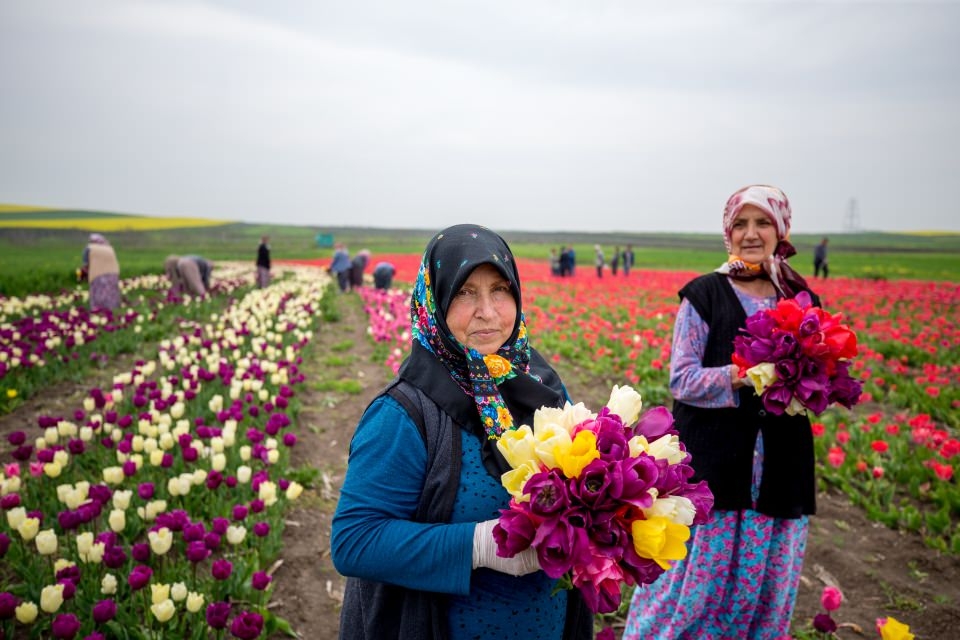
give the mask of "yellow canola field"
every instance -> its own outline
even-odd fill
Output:
[[[104,232],[127,231],[142,231],[166,229],[196,227],[207,227],[228,225],[234,223],[231,221],[191,218],[125,217],[101,217],[49,219],[12,219],[0,217],[0,227],[15,228],[80,229],[82,230]]]

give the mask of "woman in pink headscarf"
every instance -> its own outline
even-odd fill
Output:
[[[89,299],[91,309],[116,309],[120,304],[121,297],[119,286],[119,265],[113,248],[101,234],[94,233],[89,236],[89,241],[82,254],[82,269],[86,272],[89,283]]]
[[[815,491],[813,437],[807,416],[770,415],[731,362],[734,340],[747,317],[761,309],[772,308],[778,300],[807,290],[817,306],[820,302],[786,260],[796,252],[788,241],[791,218],[789,200],[779,188],[756,184],[736,191],[728,200],[723,213],[723,232],[728,258],[715,272],[695,278],[681,289],[672,345],[670,384],[676,426],[691,458],[695,481],[706,480],[714,496],[714,510],[709,523],[692,527],[687,559],[678,562],[654,584],[634,591],[623,640],[684,638],[774,640],[788,635],[807,540],[808,516],[815,512]]]

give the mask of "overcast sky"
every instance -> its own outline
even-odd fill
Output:
[[[236,0],[1,0],[0,10],[0,202],[293,224],[436,228],[459,222],[477,222],[501,230],[719,231],[722,206],[730,193],[748,183],[780,185],[792,201],[795,232],[838,232],[856,223],[862,230],[960,230],[960,2],[676,2],[528,0]]]

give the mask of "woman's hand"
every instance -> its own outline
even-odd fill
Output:
[[[531,547],[510,558],[501,557],[497,555],[497,545],[492,532],[498,520],[494,519],[477,523],[473,538],[473,568],[487,568],[517,577],[525,575],[540,570],[539,561],[535,549]]]
[[[732,389],[735,390],[748,385],[748,378],[741,378],[738,373],[739,369],[737,365],[731,364],[729,368]]]

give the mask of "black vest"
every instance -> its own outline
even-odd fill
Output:
[[[766,412],[751,384],[739,389],[739,408],[702,409],[679,401],[674,401],[673,414],[682,441],[692,456],[693,480],[706,480],[715,497],[714,510],[739,510],[752,508],[751,487],[754,448],[758,432],[763,434],[764,450],[763,469],[756,511],[774,517],[791,519],[816,513],[813,436],[807,416],[775,416]],[[687,299],[710,328],[702,363],[706,368],[731,364],[734,339],[746,324],[746,314],[727,277],[715,272],[694,279],[679,291],[681,299]],[[811,292],[814,304],[819,306],[819,299]]]

